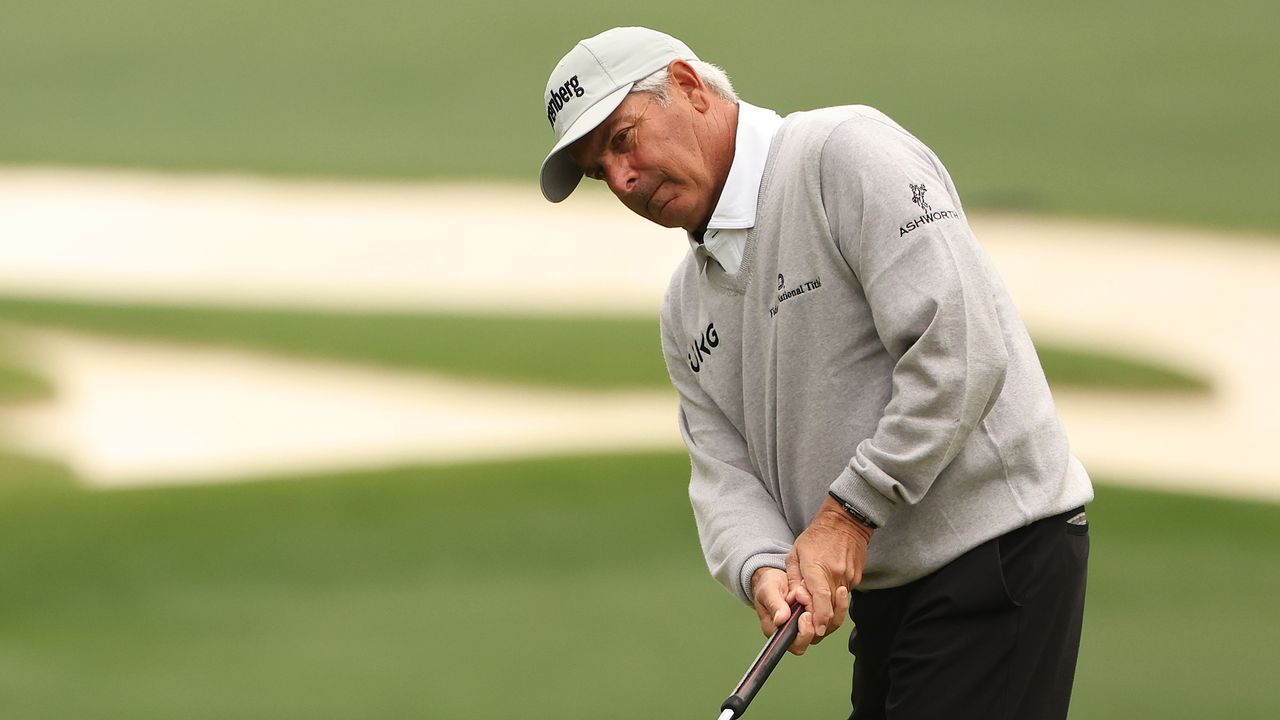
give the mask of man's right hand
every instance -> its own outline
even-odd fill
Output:
[[[753,604],[758,616],[763,634],[767,637],[772,636],[777,628],[785,624],[791,615],[791,609],[787,597],[789,589],[788,577],[785,570],[769,567],[761,567],[755,571],[752,577]],[[809,646],[822,638],[815,639],[815,630],[811,613],[805,611],[800,618],[796,640],[789,647],[790,652],[796,655],[803,655]]]

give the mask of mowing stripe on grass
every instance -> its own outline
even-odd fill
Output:
[[[299,356],[349,361],[405,370],[427,370],[467,378],[590,389],[664,388],[669,382],[662,362],[657,318],[566,316],[503,316],[414,313],[330,313],[304,310],[200,308],[153,305],[96,304],[11,298],[0,298],[0,320],[139,338],[235,346]],[[1204,392],[1210,387],[1208,381],[1154,362],[1053,345],[1043,345],[1038,348],[1049,382],[1061,386],[1189,392]]]
[[[8,364],[0,354],[0,404],[24,402],[46,399],[52,396],[55,391],[53,385],[44,378],[33,373],[24,367]]]

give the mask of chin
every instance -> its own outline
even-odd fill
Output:
[[[691,209],[684,206],[684,197],[678,196],[669,201],[659,214],[650,219],[654,222],[667,228],[681,228],[691,230],[690,223],[697,224],[693,219],[696,214]]]

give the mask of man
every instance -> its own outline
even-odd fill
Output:
[[[781,116],[738,100],[726,75],[669,35],[642,28],[617,28],[578,43],[553,70],[544,97],[557,142],[541,167],[541,190],[553,203],[565,199],[584,176],[604,182],[626,207],[657,224],[686,229],[692,249],[672,279],[662,310],[662,339],[668,370],[680,400],[679,425],[691,459],[690,495],[705,556],[715,578],[754,608],[767,635],[787,619],[792,600],[805,606],[792,652],[799,654],[839,628],[847,611],[854,621],[853,718],[1063,718],[1066,713],[1080,636],[1088,542],[1083,505],[1093,498],[1089,477],[1071,454],[1031,341],[992,265],[972,236],[950,177],[934,153],[886,116],[862,105]]]

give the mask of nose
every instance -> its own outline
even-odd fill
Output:
[[[638,174],[626,159],[615,156],[606,160],[603,164],[603,168],[606,182],[613,193],[620,197],[631,193],[639,182]]]

